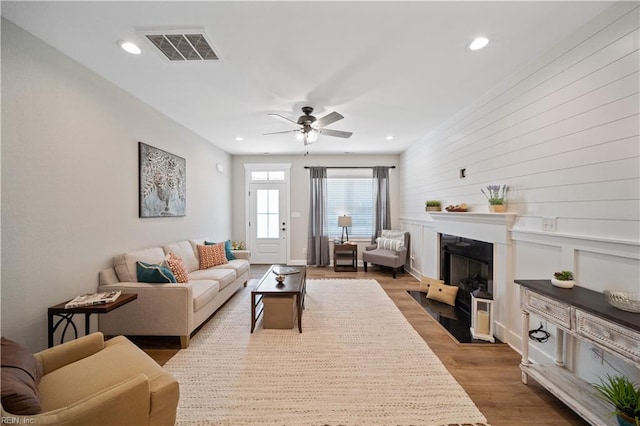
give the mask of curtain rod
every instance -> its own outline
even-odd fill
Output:
[[[327,169],[371,169],[377,166],[328,166]],[[396,168],[395,164],[394,166],[384,166],[389,168],[394,169]],[[312,166],[304,166],[305,169],[308,169]]]

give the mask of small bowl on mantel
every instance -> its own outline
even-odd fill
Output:
[[[575,280],[560,280],[555,278],[551,278],[551,284],[556,287],[568,289],[573,288],[576,283]]]
[[[640,294],[632,292],[620,291],[616,291],[604,290],[604,294],[608,303],[617,308],[629,312],[640,313]]]

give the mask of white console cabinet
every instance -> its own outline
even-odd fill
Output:
[[[522,332],[523,342],[521,367],[523,384],[526,384],[529,376],[535,380],[593,425],[615,425],[615,418],[609,415],[613,408],[599,398],[593,386],[579,378],[565,367],[564,340],[565,333],[594,345],[640,368],[640,314],[623,311],[608,304],[603,294],[577,286],[570,289],[554,288],[548,280],[515,280],[521,287],[521,306],[523,318]],[[535,364],[529,361],[529,317],[530,313],[545,319],[557,327],[555,363],[548,365]]]

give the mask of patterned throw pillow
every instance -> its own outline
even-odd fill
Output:
[[[389,250],[398,251],[404,247],[404,240],[394,239],[380,237],[376,239],[377,243],[377,247],[380,249],[385,249]]]
[[[177,257],[173,252],[169,252],[166,258],[166,262],[176,279],[177,283],[184,283],[188,282],[188,273],[186,268],[181,258]]]
[[[233,252],[232,244],[231,240],[227,240],[224,244],[225,244],[225,255],[227,260],[235,260],[236,258]],[[205,241],[204,244],[207,245],[215,245],[220,243]]]
[[[136,266],[137,276],[138,282],[151,283],[175,283],[178,281],[169,268],[160,265],[137,261]]]
[[[211,245],[197,245],[198,252],[199,256],[199,269],[207,269],[216,266],[228,263],[225,253],[225,246],[224,242],[219,244]]]

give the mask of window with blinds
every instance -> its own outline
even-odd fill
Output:
[[[342,227],[338,226],[338,217],[345,215],[352,217],[352,227],[348,228],[350,238],[370,238],[373,233],[374,186],[371,169],[328,169],[327,174],[327,234],[331,237],[340,237],[342,233]]]

